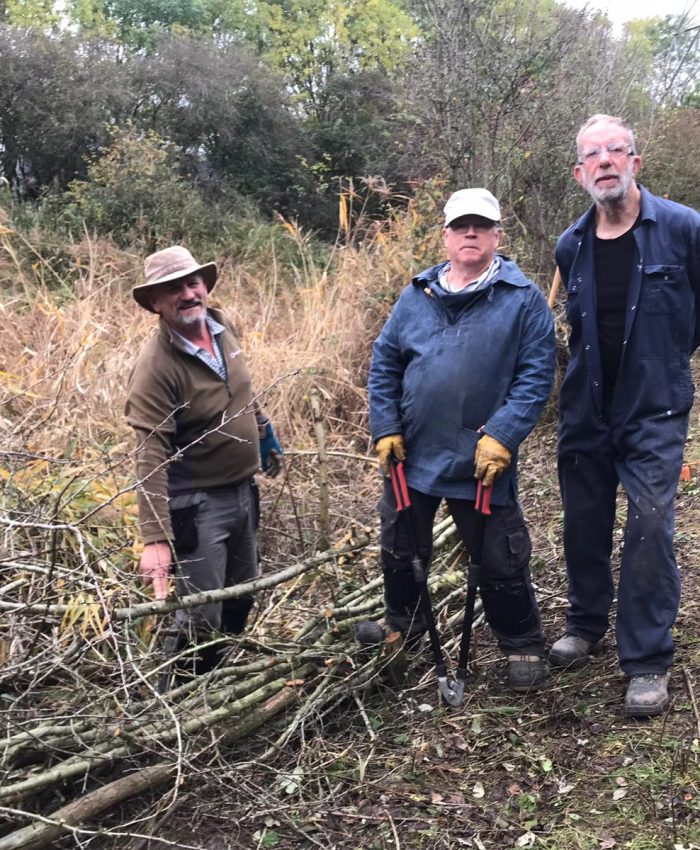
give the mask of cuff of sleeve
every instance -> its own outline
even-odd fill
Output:
[[[372,440],[375,445],[381,439],[386,436],[395,435],[403,436],[402,428],[400,422],[393,427],[386,427],[379,430],[372,434]]]
[[[158,535],[143,535],[143,542],[144,546],[158,543],[162,543],[167,544],[172,548],[173,542],[173,538],[167,538],[163,537],[162,531],[159,531]]]
[[[497,429],[487,425],[480,430],[485,434],[496,440],[513,453],[517,450],[519,443],[515,442],[515,443],[504,434]]]

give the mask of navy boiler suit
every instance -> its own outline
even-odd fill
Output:
[[[597,335],[594,258],[595,206],[560,236],[555,257],[568,293],[566,309],[570,330],[570,359],[560,395],[559,474],[564,511],[564,544],[569,582],[567,632],[595,642],[607,631],[614,590],[610,567],[617,486],[621,483],[627,495],[628,510],[620,572],[616,631],[620,666],[628,676],[665,672],[673,661],[672,629],[680,598],[680,578],[673,550],[674,499],[680,472],[693,393],[689,360],[700,341],[700,216],[693,209],[656,197],[642,187],[640,225],[634,229],[635,255],[629,286],[622,350],[617,379],[610,404],[604,408],[602,367]]]

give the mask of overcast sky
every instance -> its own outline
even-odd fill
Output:
[[[578,9],[585,8],[603,10],[619,32],[625,22],[635,19],[659,16],[660,15],[690,13],[691,24],[700,24],[700,0],[655,0],[565,0],[565,4]]]

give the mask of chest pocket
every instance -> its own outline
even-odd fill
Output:
[[[680,265],[656,265],[645,265],[642,295],[640,305],[640,309],[647,315],[667,315],[676,314],[690,307],[686,303],[688,292],[686,268]]]
[[[579,302],[579,298],[578,283],[571,283],[567,290],[567,298],[565,304],[565,309],[568,321],[571,326],[572,320],[578,318],[580,309]]]

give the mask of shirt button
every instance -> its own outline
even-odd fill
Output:
[[[636,306],[633,306],[630,308],[633,312],[636,308]]]
[[[586,311],[583,311],[581,315],[583,316],[581,317],[586,317],[587,313]]]
[[[594,380],[593,385],[596,389],[598,387],[598,383],[599,382],[595,381]]]
[[[590,346],[589,344],[585,346],[585,350],[587,351],[590,350]]]
[[[667,410],[666,413],[667,417],[668,416],[672,415],[672,411],[671,410]]]

